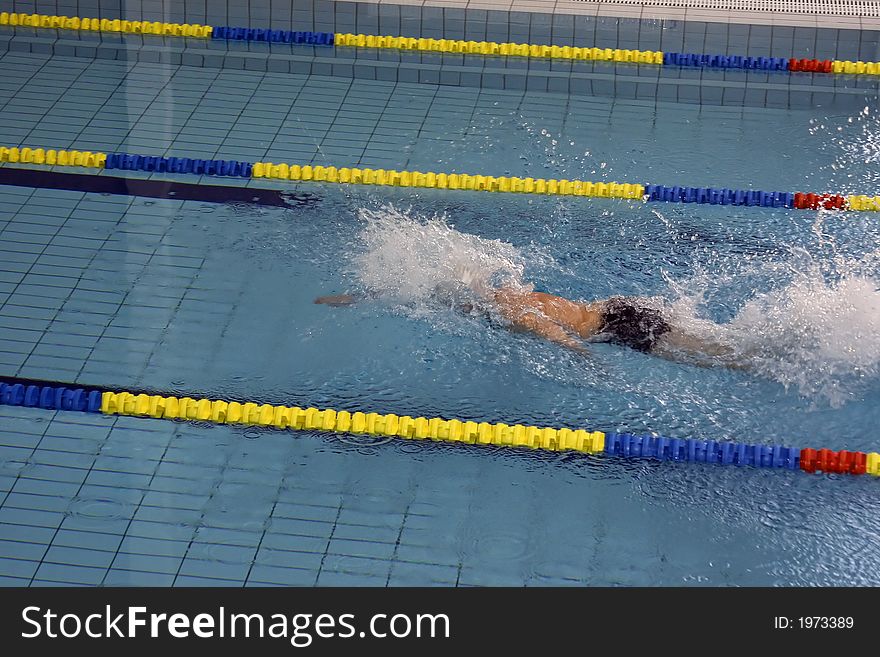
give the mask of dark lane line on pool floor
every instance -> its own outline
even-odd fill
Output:
[[[0,185],[29,187],[164,199],[218,203],[246,203],[258,205],[287,208],[313,205],[322,200],[318,196],[308,193],[293,193],[289,191],[218,185],[183,183],[173,181],[137,179],[104,175],[67,173],[8,167],[0,167]]]

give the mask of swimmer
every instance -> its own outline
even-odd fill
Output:
[[[502,286],[491,291],[491,300],[513,330],[531,333],[580,353],[587,353],[585,341],[604,341],[677,361],[686,361],[701,365],[722,364],[731,367],[742,366],[732,360],[733,350],[726,346],[693,336],[675,327],[658,307],[647,298],[618,296],[590,302],[577,302],[551,294]]]
[[[458,277],[477,297],[477,304],[470,301],[452,302],[455,307],[468,314],[481,302],[491,307],[504,319],[507,327],[513,331],[530,333],[582,354],[588,354],[585,341],[605,341],[673,360],[702,365],[723,365],[740,369],[743,365],[735,361],[730,347],[690,335],[674,326],[659,308],[643,297],[616,296],[591,302],[577,302],[555,295],[512,286],[493,287],[465,270],[457,270]],[[314,303],[335,306],[346,306],[355,303],[357,298],[350,294],[317,297]],[[448,306],[449,294],[441,289],[440,297]]]

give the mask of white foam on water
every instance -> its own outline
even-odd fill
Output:
[[[836,257],[814,257],[804,249],[791,249],[783,262],[752,262],[737,272],[726,272],[715,277],[704,271],[682,283],[670,282],[673,299],[669,304],[669,312],[675,325],[707,342],[723,345],[732,351],[732,359],[746,369],[795,389],[805,396],[839,406],[856,397],[866,380],[875,378],[880,372],[880,283],[872,270],[874,257],[852,260]],[[766,277],[772,271],[770,287],[750,290],[751,295],[728,322],[717,324],[705,318],[704,299],[706,293],[720,285],[741,285],[744,279]]]

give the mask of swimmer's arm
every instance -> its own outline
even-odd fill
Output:
[[[671,360],[708,368],[721,366],[736,370],[751,370],[752,366],[744,354],[738,354],[729,346],[721,343],[690,335],[676,329],[672,330],[661,337],[652,349],[652,353]]]
[[[355,295],[349,294],[341,294],[339,295],[332,295],[320,296],[315,299],[313,303],[337,307],[349,306],[356,303],[358,299]]]
[[[363,300],[378,298],[380,296],[378,291],[367,289],[352,293],[347,293],[336,295],[327,295],[317,297],[314,301],[315,304],[321,304],[336,307],[343,307],[353,305]]]
[[[581,341],[567,332],[562,326],[542,315],[531,313],[524,313],[512,319],[513,327],[530,332],[543,338],[563,346],[582,355],[588,355],[589,351]]]

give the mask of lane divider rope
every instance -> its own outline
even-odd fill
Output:
[[[880,477],[880,453],[791,447],[693,439],[683,439],[513,424],[481,422],[372,413],[218,400],[77,387],[73,384],[7,379],[0,382],[0,405],[22,406],[148,418],[187,420],[349,434],[382,436],[411,440],[421,440],[609,455],[620,457],[755,467],[857,475],[866,474]]]
[[[171,157],[145,156],[127,153],[96,153],[85,151],[0,146],[0,162],[65,166],[81,166],[95,168],[226,177],[263,178],[296,181],[460,190],[627,199],[649,201],[801,209],[880,211],[880,195],[845,195],[824,193],[782,192],[705,187],[668,186],[663,185],[497,176],[310,165]]]
[[[323,46],[405,50],[423,52],[560,59],[655,65],[665,66],[864,75],[880,75],[880,62],[742,56],[654,51],[630,49],[564,46],[449,39],[421,38],[399,36],[284,30],[160,22],[70,17],[64,16],[1,12],[0,26],[24,27],[154,35]]]

